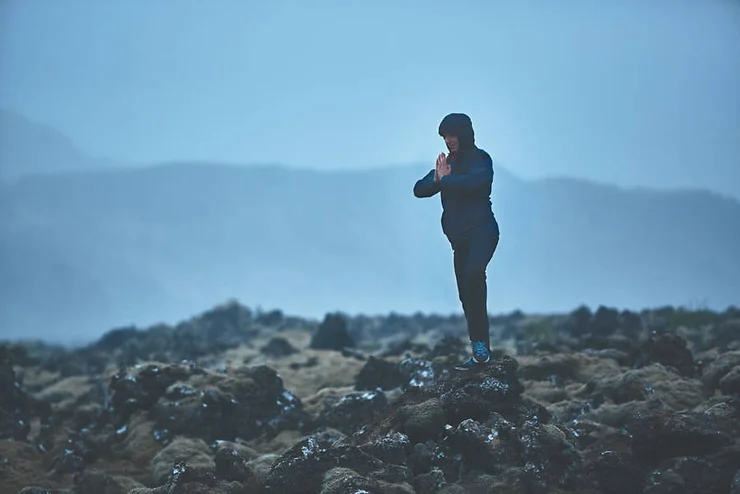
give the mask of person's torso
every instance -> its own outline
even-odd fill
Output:
[[[451,239],[479,226],[496,221],[492,210],[491,193],[491,183],[487,182],[474,189],[468,190],[446,190],[441,192],[441,200],[443,209],[442,218],[442,225],[444,233]],[[457,155],[450,160],[451,175],[463,175],[470,172],[471,164],[474,159],[478,159],[483,151],[476,148],[467,152]]]

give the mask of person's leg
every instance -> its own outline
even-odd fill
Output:
[[[468,262],[470,243],[466,240],[458,240],[453,245],[453,252],[454,270],[457,286],[458,294],[467,323],[468,329],[470,326],[470,322],[468,317],[469,313],[467,305],[467,297],[465,296],[466,278],[466,271]]]
[[[472,232],[468,254],[463,277],[463,293],[466,300],[464,304],[467,311],[468,329],[470,341],[484,341],[486,349],[490,351],[490,344],[489,323],[487,307],[487,281],[486,270],[498,245],[499,237],[497,229],[490,227],[482,227]]]

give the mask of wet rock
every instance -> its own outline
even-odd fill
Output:
[[[269,341],[261,350],[263,354],[273,358],[278,358],[288,356],[297,353],[298,351],[289,341],[282,337],[272,337]]]
[[[152,488],[144,488],[132,489],[129,494],[171,494],[175,493],[192,494],[244,494],[244,486],[237,482],[226,481],[216,478],[215,474],[209,471],[205,471],[191,466],[184,462],[178,462],[172,468],[166,483],[158,487]]]
[[[603,306],[599,306],[591,321],[590,328],[590,333],[597,336],[606,336],[610,335],[619,329],[621,321],[619,311],[615,309]]]
[[[150,412],[155,421],[156,433],[163,443],[178,435],[201,438],[209,443],[219,440],[253,439],[262,435],[274,435],[283,430],[308,430],[312,423],[311,418],[303,409],[301,401],[290,392],[284,389],[282,380],[273,369],[265,366],[239,368],[230,374],[207,373],[192,381],[191,387],[160,400],[153,406]]]
[[[467,345],[459,338],[448,336],[446,336],[435,345],[429,353],[428,359],[433,359],[437,357],[456,357],[466,356],[469,350]]]
[[[315,349],[341,350],[346,347],[355,347],[355,342],[349,333],[346,318],[339,314],[327,314],[315,333],[312,338],[310,344],[310,348]]]
[[[730,494],[740,494],[740,469],[738,469],[733,479],[731,486]]]
[[[243,449],[231,447],[226,447],[222,446],[217,449],[215,456],[215,463],[216,473],[218,477],[229,481],[238,481],[244,486],[246,491],[255,490],[259,487],[259,480],[257,476],[249,465],[249,456],[245,454]]]
[[[583,354],[591,357],[595,357],[601,359],[611,359],[617,362],[621,366],[630,366],[633,359],[627,352],[612,348],[597,350],[588,348],[583,350]]]
[[[740,365],[740,351],[734,351],[725,353],[719,356],[707,365],[705,367],[702,374],[702,381],[709,390],[713,391],[719,388],[719,384],[722,378],[730,372],[735,367]]]
[[[348,358],[353,358],[362,361],[366,360],[366,356],[359,350],[354,349],[345,347],[341,349],[341,355]]]
[[[357,447],[343,440],[327,434],[316,434],[296,444],[282,455],[272,467],[265,482],[265,487],[271,491],[289,494],[296,494],[320,492],[326,472],[337,467],[349,469],[364,477],[368,477],[379,480],[394,481],[404,481],[411,478],[409,473],[403,470],[399,473],[402,478],[388,479],[387,474],[392,472],[384,472],[386,465],[380,460],[364,452]]]
[[[79,473],[74,476],[74,487],[71,494],[127,494],[133,489],[145,487],[142,484],[126,477],[108,475],[104,472],[95,470],[86,470]]]
[[[415,442],[419,442],[429,439],[434,439],[440,435],[443,427],[447,421],[447,416],[442,401],[435,397],[420,403],[407,405],[400,407],[397,412],[404,432]]]
[[[696,373],[696,369],[692,352],[687,346],[687,342],[681,337],[675,334],[661,334],[654,335],[643,344],[635,358],[635,367],[642,367],[654,363],[659,363],[663,365],[676,368],[681,375],[688,377],[693,377]]]
[[[740,319],[729,319],[729,320],[716,323],[711,326],[705,331],[704,342],[704,348],[719,348],[726,349],[740,341]]]
[[[272,466],[280,459],[280,455],[275,453],[268,454],[265,454],[247,462],[247,466],[254,474],[260,485],[264,485],[267,481]]]
[[[428,494],[435,494],[440,492],[447,484],[444,474],[439,468],[433,468],[430,472],[417,475],[414,479],[414,483],[413,485],[417,492]]]
[[[727,476],[723,476],[721,471],[704,458],[690,457],[677,458],[672,464],[672,470],[682,479],[685,492],[700,494],[708,494],[718,492],[728,492],[732,479],[732,472]]]
[[[134,411],[151,408],[165,393],[169,386],[179,381],[186,381],[191,374],[205,372],[189,364],[175,365],[167,365],[149,364],[147,365],[137,365],[129,369],[121,370],[111,377],[109,387],[111,391],[110,407],[114,415],[114,426],[119,427],[124,425]]]
[[[645,471],[631,454],[612,451],[604,451],[597,458],[589,468],[590,472],[597,481],[599,486],[605,494],[637,493],[641,491],[645,475]]]
[[[114,329],[103,335],[99,340],[84,347],[67,352],[57,352],[44,362],[45,367],[53,371],[58,371],[65,377],[80,375],[101,374],[111,364],[128,367],[142,361],[178,362],[185,359],[195,360],[206,355],[219,353],[249,341],[259,333],[259,329],[254,323],[250,310],[233,301],[215,307],[195,317],[172,326],[164,324],[157,324],[145,329],[128,326]]]
[[[472,419],[465,419],[454,428],[450,427],[445,439],[451,448],[459,452],[466,465],[490,473],[495,473],[499,471],[501,459],[498,454],[499,434],[498,428],[489,424],[482,424]]]
[[[706,414],[695,414],[682,412],[669,414],[655,413],[637,417],[626,426],[633,437],[631,450],[637,459],[648,464],[656,464],[662,460],[684,456],[702,456],[712,454],[733,443],[732,437],[719,429],[721,424]]]
[[[304,362],[294,362],[290,364],[290,369],[296,370],[302,368],[316,367],[319,363],[319,359],[315,356],[311,356]]]
[[[514,465],[523,463],[525,467],[523,472],[530,483],[541,487],[554,486],[569,489],[577,487],[580,483],[578,476],[581,463],[581,459],[575,438],[570,432],[553,424],[543,423],[535,419],[529,419],[517,428],[515,436],[518,444],[516,448],[519,452],[519,461]]]
[[[11,352],[5,345],[0,345],[0,439],[12,439],[22,441],[26,440],[31,430],[31,420],[35,417],[41,417],[42,423],[48,423],[51,414],[49,404],[38,403],[23,390],[20,382],[16,379]]]
[[[420,359],[415,359],[409,356],[407,356],[399,362],[399,370],[407,377],[402,387],[404,389],[408,387],[429,388],[435,385],[438,379],[447,373],[440,365],[431,361]]]
[[[721,391],[726,394],[736,395],[740,394],[740,366],[736,366],[729,372],[725,376],[721,378],[719,382],[719,386]]]
[[[320,494],[368,493],[389,494],[415,494],[413,489],[408,483],[398,484],[394,484],[365,477],[352,470],[347,468],[337,467],[326,472],[320,488]]]
[[[410,451],[411,443],[408,436],[400,432],[390,432],[384,436],[368,442],[360,446],[363,451],[387,463],[399,465],[403,465],[407,464],[408,454]]]
[[[385,409],[388,404],[387,398],[383,392],[372,391],[361,393],[351,393],[344,396],[335,402],[325,402],[325,408],[318,419],[318,423],[324,425],[335,428],[343,433],[350,434],[356,430],[363,424],[371,420]]]
[[[447,448],[433,440],[429,440],[422,442],[418,442],[414,444],[408,457],[408,466],[415,476],[434,471],[436,469],[440,470],[446,478],[453,479],[457,479],[463,466],[462,461],[462,455],[451,451]]]
[[[643,492],[643,494],[687,494],[686,485],[682,477],[677,472],[670,470],[655,470],[648,473]]]
[[[100,457],[109,453],[117,438],[113,432],[112,427],[99,427],[92,429],[84,428],[79,431],[70,431],[65,442],[55,449],[56,453],[52,462],[52,469],[58,474],[73,474],[83,471],[88,465],[93,463]]]
[[[588,391],[589,397],[592,401],[601,396],[610,400],[616,404],[644,401],[653,398],[658,398],[669,407],[678,411],[693,408],[703,402],[706,398],[706,392],[700,381],[683,377],[671,368],[667,368],[658,363],[650,366],[632,370],[604,379],[589,381],[584,391]]]
[[[518,362],[514,359],[506,355],[501,361],[491,364],[479,373],[450,374],[441,379],[434,389],[434,393],[438,396],[444,408],[447,420],[455,424],[466,418],[472,418],[478,420],[484,420],[493,412],[501,413],[504,417],[519,415],[521,402],[520,397],[525,388],[517,377]]]
[[[180,462],[186,462],[190,467],[205,471],[215,471],[215,465],[212,451],[205,442],[200,439],[194,439],[177,437],[167,446],[155,455],[150,464],[151,476],[155,486],[159,486],[166,482],[171,474],[173,466]]]
[[[558,354],[554,355],[544,355],[536,358],[526,364],[519,366],[518,371],[519,378],[533,380],[550,380],[554,376],[563,381],[574,379],[578,376],[580,365],[580,360],[577,355],[569,354]]]
[[[396,363],[370,356],[358,375],[354,387],[359,390],[382,390],[386,391],[398,388],[404,390],[410,387],[428,388],[434,385],[438,379],[448,371],[439,363],[427,360],[413,358],[409,355]]]
[[[389,390],[406,385],[408,382],[408,376],[402,372],[398,364],[374,357],[370,356],[356,378],[355,388],[358,390],[374,390],[378,389],[385,390]]]

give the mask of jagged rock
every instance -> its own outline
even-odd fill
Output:
[[[728,348],[732,345],[740,341],[740,319],[731,319],[710,326],[705,332],[704,336],[703,347],[707,349],[712,348]]]
[[[268,489],[286,494],[292,494],[315,493],[320,491],[324,475],[329,470],[336,467],[341,467],[353,470],[364,475],[382,468],[384,464],[379,460],[333,436],[325,434],[317,434],[298,443],[284,453],[271,469],[266,480],[265,484]]]
[[[179,435],[202,438],[209,443],[218,440],[252,439],[264,434],[273,435],[285,429],[304,430],[311,426],[311,417],[304,411],[301,401],[290,392],[284,389],[282,380],[275,371],[265,366],[240,368],[229,374],[206,373],[191,380],[191,387],[180,388],[160,399],[152,408],[150,412],[156,423],[156,434],[166,443],[169,438]]]
[[[310,348],[317,349],[340,350],[347,347],[355,347],[355,342],[349,333],[346,318],[339,314],[327,314],[315,333],[312,338],[310,344]]]
[[[244,486],[238,482],[227,481],[216,478],[215,474],[209,471],[205,471],[191,466],[184,462],[178,462],[172,468],[166,483],[158,487],[152,488],[136,488],[131,490],[129,494],[171,494],[175,493],[192,494],[244,494]]]
[[[413,486],[417,492],[427,494],[435,494],[440,492],[447,484],[444,474],[439,468],[434,468],[427,473],[420,474],[415,477]]]
[[[696,368],[691,350],[687,346],[686,340],[679,336],[674,334],[662,334],[652,337],[644,343],[635,358],[635,367],[642,367],[654,363],[658,363],[676,368],[681,375],[688,377],[693,377],[696,373]]]
[[[177,435],[203,439],[209,443],[218,440],[251,439],[263,434],[273,434],[285,429],[302,430],[310,424],[310,418],[303,410],[300,400],[284,388],[281,379],[275,371],[265,366],[239,368],[232,373],[212,373],[191,364],[169,365],[152,364],[117,373],[111,380],[111,408],[114,414],[116,427],[122,427],[135,410],[147,410],[155,422],[155,437],[166,444]]]
[[[429,353],[428,358],[433,359],[436,357],[456,357],[467,356],[469,349],[467,345],[459,338],[448,336],[446,336],[435,345]]]
[[[732,481],[730,494],[740,494],[740,469],[738,469]]]
[[[297,353],[298,351],[289,341],[282,337],[272,337],[269,341],[262,349],[262,353],[270,357],[277,358],[283,357]]]
[[[612,451],[603,451],[589,467],[589,471],[605,494],[637,493],[641,491],[645,475],[645,471],[639,464],[632,454]]]
[[[577,355],[569,354],[557,354],[555,355],[547,355],[541,356],[526,364],[519,366],[518,371],[518,376],[523,379],[536,380],[552,380],[555,376],[561,381],[566,381],[571,380],[577,377],[579,373],[581,360]]]
[[[601,398],[605,398],[616,404],[621,404],[658,398],[667,406],[677,411],[694,408],[706,399],[706,392],[700,381],[683,377],[671,368],[664,367],[660,364],[653,364],[649,366],[632,370],[610,377],[602,379],[595,379],[588,382],[584,389],[592,401]]]
[[[111,391],[110,406],[114,414],[115,427],[120,427],[124,425],[132,413],[138,410],[151,408],[165,393],[170,386],[179,381],[185,381],[194,373],[203,373],[204,371],[190,364],[174,365],[167,365],[149,364],[147,365],[137,365],[130,369],[120,371],[111,377],[109,386]]]
[[[56,447],[50,452],[54,457],[51,465],[54,472],[61,474],[72,474],[80,472],[99,458],[108,454],[119,439],[119,437],[110,425],[98,426],[90,428],[83,428],[78,431],[73,430],[68,433],[66,441]]]
[[[398,364],[374,357],[370,356],[365,364],[356,378],[355,388],[358,390],[374,390],[378,389],[385,390],[390,390],[398,387],[402,387],[408,384],[408,377],[401,370]]]
[[[372,391],[361,393],[351,393],[344,396],[334,403],[329,402],[325,404],[326,408],[322,412],[318,420],[320,424],[334,428],[349,435],[356,430],[363,424],[370,420],[377,414],[383,411],[388,404],[387,398],[383,392]]]
[[[281,356],[296,349],[280,336],[258,349],[248,341],[257,331],[290,329],[317,337],[316,323],[283,316],[250,316],[234,304],[172,327],[160,324],[148,329],[119,328],[84,349],[68,350],[41,345],[17,345],[8,352],[20,360],[0,366],[0,408],[5,409],[19,390],[22,412],[32,426],[25,442],[0,439],[0,487],[14,493],[29,485],[49,494],[128,493],[139,494],[285,492],[370,492],[454,494],[469,492],[504,492],[508,494],[631,492],[651,494],[726,493],[740,486],[740,400],[738,393],[740,344],[729,330],[740,315],[735,309],[719,313],[664,310],[631,313],[602,308],[594,314],[585,309],[565,317],[492,317],[493,332],[509,331],[512,339],[525,327],[543,331],[547,339],[526,347],[527,354],[513,359],[498,351],[491,366],[478,372],[458,373],[449,364],[470,354],[463,338],[448,337],[464,327],[463,317],[413,316],[325,318],[325,326],[340,321],[362,353],[342,344],[329,360],[360,368],[347,360],[368,356],[360,373],[335,383],[308,383],[299,362],[311,356],[316,377],[327,362],[318,351],[281,361]],[[416,354],[387,360],[379,358],[390,341],[399,341]],[[272,355],[276,368],[245,367],[262,353]],[[38,424],[39,404],[49,407],[50,418]],[[244,343],[242,348],[222,353],[222,348]],[[199,359],[194,361],[169,360],[174,356]],[[170,363],[150,360],[154,354]]]
[[[405,405],[398,409],[398,414],[404,433],[408,435],[413,441],[418,442],[438,437],[442,432],[442,428],[447,423],[447,418],[442,401],[438,398],[431,398],[423,402],[416,404]]]
[[[31,420],[35,417],[41,417],[42,424],[47,423],[51,414],[48,404],[38,403],[24,391],[21,385],[17,380],[13,365],[12,354],[6,345],[0,345],[0,439],[12,439],[25,442],[31,430]]]
[[[685,482],[681,476],[674,471],[670,470],[654,470],[649,473],[643,489],[643,494],[687,494]]]
[[[740,394],[740,366],[736,366],[721,378],[719,382],[719,387],[722,393],[735,395]]]
[[[221,445],[216,449],[215,458],[215,463],[216,473],[218,477],[229,481],[237,481],[244,485],[246,491],[256,490],[259,485],[259,480],[257,476],[250,466],[250,455],[245,452],[244,448],[235,447],[231,445]]]
[[[667,414],[659,413],[647,414],[637,417],[627,425],[627,429],[632,433],[633,439],[631,449],[637,459],[648,464],[657,463],[664,459],[674,458],[684,456],[702,456],[712,454],[733,443],[732,436],[720,430],[720,423],[707,414],[698,415],[685,412]]]
[[[725,353],[719,356],[705,367],[702,376],[702,381],[707,388],[712,391],[719,388],[719,384],[722,378],[730,372],[735,367],[740,365],[740,351],[734,351]]]
[[[365,452],[387,463],[399,465],[406,465],[411,444],[408,436],[400,432],[390,432],[384,436],[361,445],[360,448]]]
[[[324,494],[367,493],[390,494],[415,494],[414,490],[408,483],[394,484],[365,477],[352,470],[347,468],[337,467],[326,472],[321,485],[319,493]]]
[[[92,470],[86,470],[74,475],[74,487],[71,494],[128,494],[131,490],[145,487],[136,481],[126,477],[116,476],[112,476],[100,471]]]
[[[200,439],[193,439],[180,437],[176,437],[173,441],[158,453],[154,457],[151,462],[151,476],[155,486],[159,486],[166,482],[170,475],[175,464],[182,462],[187,463],[190,467],[198,469],[202,471],[215,471],[215,465],[212,451],[204,441]]]

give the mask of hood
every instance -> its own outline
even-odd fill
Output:
[[[471,119],[468,115],[461,113],[451,113],[444,117],[439,126],[439,135],[443,137],[446,135],[456,136],[459,141],[460,149],[463,150],[473,148],[475,143],[474,132]]]

